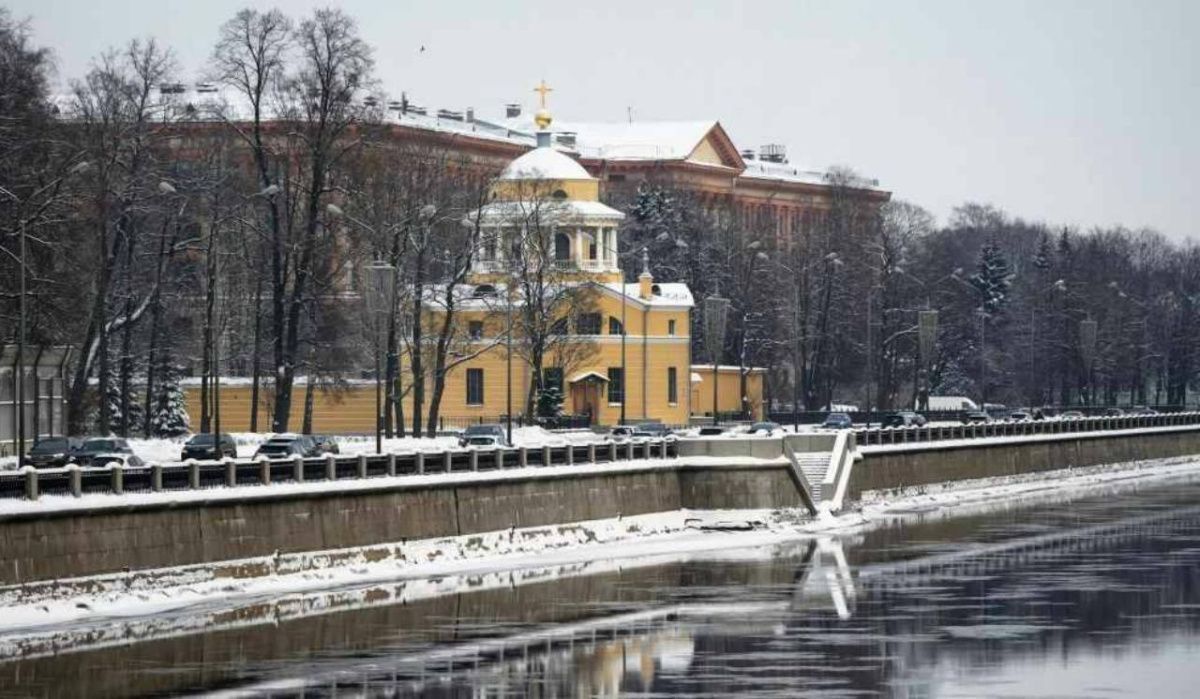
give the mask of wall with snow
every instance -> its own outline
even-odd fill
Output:
[[[888,490],[955,481],[1008,476],[1052,470],[1108,464],[1134,462],[1200,454],[1200,430],[1191,425],[1187,426],[1029,436],[999,437],[891,445],[858,447],[864,458],[853,470],[849,487],[849,497],[858,501],[864,492]]]

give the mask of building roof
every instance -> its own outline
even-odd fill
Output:
[[[520,156],[508,164],[501,173],[499,179],[504,180],[595,180],[579,163],[569,156],[550,147],[538,147]]]
[[[619,222],[625,218],[625,214],[600,202],[581,200],[547,200],[543,201],[492,201],[469,215],[468,222],[477,214],[484,223],[507,222],[514,222],[536,217],[546,222],[602,221]]]

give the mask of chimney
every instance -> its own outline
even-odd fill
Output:
[[[761,160],[776,163],[786,163],[786,147],[781,144],[764,144],[760,150],[760,156]]]
[[[511,103],[505,105],[506,114],[506,118],[512,119],[513,118],[517,118],[521,116],[522,109],[521,104]]]
[[[469,123],[474,123],[475,119],[475,112],[473,107],[468,107],[466,110],[466,121]]]
[[[650,300],[653,295],[653,277],[649,270],[649,258],[648,249],[644,248],[642,257],[643,267],[642,271],[638,278],[639,286],[639,297],[644,300]]]

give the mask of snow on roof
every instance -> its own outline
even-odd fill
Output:
[[[741,177],[824,185],[830,185],[827,171],[809,169],[798,165],[758,160],[747,160],[745,170],[741,173]],[[857,187],[864,189],[878,189],[879,184],[878,180],[861,178],[852,184]]]
[[[473,221],[475,216],[479,216],[485,222],[511,222],[536,216],[543,221],[563,222],[579,219],[618,221],[625,219],[625,214],[600,202],[571,200],[548,200],[535,202],[527,201],[495,201],[468,215],[468,220]]]
[[[624,283],[624,296],[631,301],[636,301],[644,305],[653,306],[694,307],[694,300],[689,287],[686,283],[663,283],[655,282],[654,286],[658,288],[660,294],[652,295],[650,299],[644,299],[640,297],[640,283]],[[622,294],[622,284],[618,282],[606,282],[599,285],[619,296]]]
[[[549,147],[539,147],[524,154],[512,161],[500,174],[500,180],[595,180],[574,158]]]
[[[590,122],[560,124],[559,131],[575,131],[577,146],[581,155],[603,159],[622,160],[682,160],[688,158],[705,137],[718,123],[714,120],[701,121],[679,121],[616,123]]]

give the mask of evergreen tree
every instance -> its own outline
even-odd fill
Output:
[[[564,399],[561,389],[557,386],[553,385],[547,385],[539,392],[536,407],[538,416],[543,418],[550,417],[559,417],[562,413],[562,407]]]
[[[970,282],[980,293],[982,297],[981,309],[990,317],[994,317],[1002,311],[1008,302],[1012,274],[1008,261],[994,240],[990,240],[981,247],[976,273],[971,277]]]
[[[161,383],[157,391],[154,410],[151,420],[151,429],[154,437],[175,437],[187,434],[190,429],[190,419],[186,409],[184,393],[179,383],[180,370],[166,361],[161,374]]]

